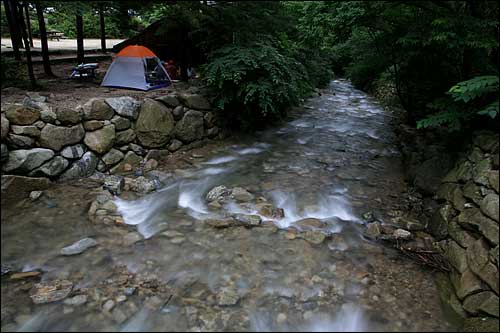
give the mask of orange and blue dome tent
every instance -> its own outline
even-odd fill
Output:
[[[146,90],[144,91],[168,86],[173,82],[158,57],[149,49],[143,46],[136,45],[132,45],[126,47],[117,53],[106,74],[100,86]]]

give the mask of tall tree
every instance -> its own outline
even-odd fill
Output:
[[[25,46],[26,60],[28,69],[28,73],[32,88],[36,88],[36,80],[34,74],[33,65],[31,55],[31,51],[26,30],[25,23],[23,19],[22,10],[22,6],[19,6],[18,10],[15,11],[18,13],[18,22],[20,23],[21,33],[22,31],[22,36]]]
[[[45,74],[49,76],[54,76],[53,72],[52,72],[50,63],[48,46],[46,29],[44,17],[44,8],[40,1],[37,1],[35,4],[36,11],[38,20],[40,35],[42,50],[42,54],[44,70]]]
[[[24,42],[24,46],[25,50],[28,46],[29,48],[29,43],[28,38],[24,39],[24,35],[28,36],[27,33],[26,24],[24,20],[24,9],[23,11],[24,5],[20,2],[16,0],[13,1],[17,14],[17,19],[20,20],[18,24],[19,29],[21,30],[20,34],[21,38],[21,46]]]
[[[33,40],[31,24],[30,20],[29,9],[29,5],[27,1],[24,2],[24,7],[26,19],[27,28],[29,43],[31,47],[34,47]]]
[[[76,19],[77,41],[77,61],[79,64],[84,63],[84,40],[83,23],[83,19],[82,14],[80,9],[77,9],[76,15]]]
[[[12,0],[4,0],[3,3],[9,29],[10,36],[15,59],[19,61],[21,57],[18,40],[18,31],[17,26],[14,22],[18,20],[14,16],[16,12],[12,10]]]
[[[101,50],[104,52],[106,52],[106,46],[105,29],[104,10],[103,6],[101,3],[99,6],[100,27],[101,46]]]

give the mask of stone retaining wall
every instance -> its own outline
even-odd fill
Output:
[[[209,103],[202,95],[173,93],[153,99],[147,98],[140,102],[129,96],[105,98],[94,98],[74,109],[52,106],[48,98],[35,93],[28,93],[22,104],[2,105],[1,118],[1,151],[2,173],[35,177],[46,177],[50,179],[70,179],[90,176],[96,171],[113,173],[132,170],[147,163],[152,163],[186,145],[207,138],[216,138],[219,133],[216,116]]]

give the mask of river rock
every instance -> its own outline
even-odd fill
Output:
[[[205,199],[209,202],[216,201],[222,201],[230,197],[231,196],[231,192],[226,186],[222,185],[221,185],[211,189],[207,194]]]
[[[94,172],[97,166],[98,161],[96,155],[92,152],[89,151],[82,156],[82,158],[72,164],[70,168],[66,172],[61,175],[61,179],[65,180],[77,178],[87,177],[91,176]]]
[[[45,163],[40,167],[33,171],[28,175],[33,176],[43,176],[52,177],[60,175],[64,170],[68,167],[69,163],[66,159],[60,156],[57,156]]]
[[[174,108],[178,106],[179,106],[180,103],[176,96],[172,95],[164,95],[166,96],[161,96],[156,98],[156,100],[161,102],[170,108]]]
[[[114,143],[115,139],[115,125],[109,125],[103,127],[103,128],[92,132],[88,132],[85,134],[84,143],[92,150],[100,154],[104,154],[109,151],[112,147]]]
[[[198,94],[183,94],[179,96],[181,100],[188,108],[198,110],[210,110],[211,108],[210,104],[207,99],[203,96]]]
[[[19,135],[23,135],[32,137],[36,137],[35,138],[40,136],[40,131],[37,127],[33,125],[29,126],[25,126],[13,125],[12,124],[11,129],[13,133]]]
[[[248,202],[254,200],[255,196],[249,192],[245,189],[240,187],[235,187],[231,189],[231,194],[234,199],[241,202]]]
[[[73,286],[73,282],[66,280],[54,280],[34,284],[34,288],[30,291],[30,296],[34,304],[38,304],[49,303],[59,301],[65,298],[69,295],[72,290]]]
[[[131,151],[130,151],[125,154],[125,155],[122,161],[117,165],[111,169],[111,173],[127,171],[132,171],[132,169],[139,167],[142,160],[142,157],[138,156],[138,155]]]
[[[132,178],[125,178],[125,188],[131,191],[137,192],[140,193],[148,193],[152,192],[156,190],[156,186],[154,181],[146,178],[142,176],[141,176],[134,179]]]
[[[97,246],[98,243],[92,238],[85,238],[78,241],[73,244],[62,249],[61,252],[62,255],[69,256],[79,254],[85,251],[89,248]]]
[[[7,141],[13,148],[20,149],[28,149],[34,147],[35,143],[34,139],[30,137],[18,135],[10,133],[8,136]]]
[[[37,109],[17,104],[8,105],[5,114],[6,117],[12,125],[30,125],[36,122],[40,117],[40,111]]]
[[[146,163],[144,165],[144,171],[150,171],[156,169],[158,166],[158,161],[154,159],[148,159]]]
[[[129,246],[134,244],[144,239],[141,234],[140,234],[136,232],[131,232],[124,236],[123,241],[126,246]]]
[[[114,124],[116,130],[124,130],[130,128],[131,124],[130,120],[124,117],[119,116],[115,115],[111,120],[112,124]]]
[[[487,194],[489,195],[485,196],[481,203],[480,207],[482,212],[487,216],[491,218],[497,222],[498,224],[499,220],[499,195],[497,194]]]
[[[41,130],[46,125],[44,121],[40,120],[39,120],[32,125],[36,126],[36,127]]]
[[[234,288],[228,288],[230,287],[226,288],[222,288],[217,294],[216,297],[218,305],[223,306],[229,306],[236,305],[238,302],[240,298],[237,292]]]
[[[63,303],[66,305],[74,306],[78,306],[82,305],[86,303],[88,299],[88,296],[86,295],[78,295],[73,297],[65,299]]]
[[[77,124],[81,122],[82,120],[82,109],[80,108],[73,109],[68,109],[64,107],[58,107],[55,112],[58,120],[64,125],[69,124]]]
[[[380,223],[378,222],[367,223],[367,228],[364,233],[365,236],[371,239],[372,239],[376,240],[381,234]]]
[[[261,224],[261,217],[257,215],[236,214],[233,216],[235,220],[246,225],[253,226],[257,226]]]
[[[142,104],[140,113],[136,125],[137,137],[142,145],[149,148],[158,148],[168,143],[171,137],[171,135],[174,129],[174,119],[169,109],[162,104],[147,97]]]
[[[0,121],[1,127],[1,139],[4,140],[7,136],[9,131],[10,125],[10,123],[4,113],[1,113],[1,117]]]
[[[135,140],[136,136],[136,134],[133,129],[127,129],[127,130],[116,132],[115,144],[118,145],[118,146],[127,144]]]
[[[17,172],[26,173],[33,170],[41,165],[46,161],[50,159],[54,156],[54,152],[49,149],[37,148],[27,150],[15,150],[10,152],[9,157],[7,163],[2,165],[2,170],[6,172]]]
[[[104,125],[104,121],[96,120],[91,120],[83,122],[83,126],[86,131],[94,131],[103,127]]]
[[[102,157],[102,159],[105,164],[109,166],[114,165],[119,162],[123,159],[125,155],[121,152],[119,150],[112,148],[114,149],[112,149]]]
[[[393,218],[393,222],[397,224],[403,228],[403,229],[411,231],[415,231],[424,230],[425,226],[418,220],[410,217],[402,216],[403,217],[398,217],[394,219]]]
[[[109,104],[102,98],[92,98],[82,106],[83,120],[108,120],[112,118],[114,114],[113,108],[111,108]]]
[[[498,269],[489,259],[489,249],[487,243],[482,239],[478,239],[472,246],[467,249],[467,262],[472,272],[476,274],[479,278],[488,284],[491,288],[494,291],[498,294],[499,290]]]
[[[183,116],[185,112],[185,108],[181,105],[179,105],[172,110],[172,114],[175,120],[177,121],[181,119],[182,119]]]
[[[216,122],[216,117],[214,113],[212,112],[206,112],[204,116],[204,124],[206,128],[211,128],[215,126]]]
[[[178,140],[174,139],[173,139],[167,148],[170,152],[174,152],[178,150],[182,145],[182,142]]]
[[[120,195],[123,191],[125,184],[125,182],[124,177],[116,175],[110,175],[112,176],[107,176],[104,181],[103,188],[104,188],[117,195]]]
[[[257,209],[258,214],[268,218],[275,219],[280,219],[284,218],[284,210],[281,208],[275,208],[272,204],[264,202],[262,203],[258,203],[255,208]]]
[[[232,219],[208,219],[204,221],[207,225],[208,225],[215,228],[227,228],[235,225],[236,224],[234,220]]]
[[[300,233],[300,237],[304,239],[310,243],[317,245],[323,243],[326,238],[325,234],[319,231],[318,231],[311,230]]]
[[[51,124],[47,124],[41,131],[40,141],[40,145],[43,147],[52,149],[58,151],[63,147],[67,145],[75,144],[81,141],[85,134],[85,130],[81,124],[70,127],[55,126]]]
[[[76,159],[81,158],[86,151],[85,145],[81,144],[76,144],[78,145],[69,146],[65,147],[61,152],[61,156],[68,159]]]
[[[115,112],[121,116],[136,119],[139,114],[139,108],[141,104],[140,102],[129,96],[124,96],[122,97],[106,98],[106,102],[108,103]]]
[[[198,111],[190,110],[185,113],[183,117],[175,126],[175,134],[176,138],[186,143],[201,139],[203,136],[204,131],[203,124],[203,113]]]

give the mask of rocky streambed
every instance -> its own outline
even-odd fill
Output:
[[[254,136],[203,147],[183,154],[187,167],[173,167],[160,162],[157,169],[138,177],[95,177],[70,184],[57,184],[48,190],[2,209],[2,330],[135,331],[157,330],[330,331],[445,331],[454,329],[442,311],[432,269],[421,266],[395,249],[381,245],[375,239],[424,248],[434,241],[426,234],[402,197],[414,200],[403,179],[400,157],[391,125],[394,117],[379,106],[373,99],[341,80],[335,80],[319,96],[309,99],[283,127],[258,133]]]

